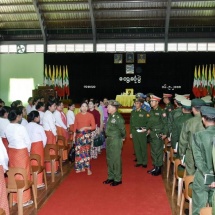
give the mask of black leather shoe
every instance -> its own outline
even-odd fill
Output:
[[[156,167],[155,171],[153,172],[152,173],[153,176],[157,176],[161,175],[161,167]]]
[[[109,184],[114,182],[114,180],[112,179],[108,179],[104,181],[103,180],[103,184]]]
[[[143,168],[147,168],[147,165],[142,165]]]
[[[133,160],[136,162],[137,162],[137,159]]]
[[[147,171],[147,173],[151,174],[155,171],[156,167],[155,167],[152,169]]]
[[[142,164],[136,164],[135,167],[137,167],[144,166]]]
[[[117,182],[115,181],[111,183],[110,186],[117,186],[123,183],[122,182],[122,181]]]

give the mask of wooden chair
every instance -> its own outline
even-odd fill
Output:
[[[203,207],[205,208],[201,208],[200,213],[200,215],[212,215],[212,207]]]
[[[174,151],[172,147],[170,147],[169,161],[168,159],[167,164],[167,180],[169,177],[170,165],[173,164],[173,170],[175,170],[174,165],[176,157],[175,159],[174,155]]]
[[[163,149],[164,153],[163,160],[165,163],[165,156],[166,154],[167,165],[168,163],[170,154],[170,150],[171,144],[168,140],[167,137],[164,141],[164,151]]]
[[[56,143],[58,147],[61,158],[63,159],[63,154],[64,150],[66,150],[68,155],[68,150],[69,148],[68,143],[66,146],[66,138],[64,136],[58,135],[57,138],[57,142]]]
[[[37,177],[39,173],[43,172],[43,174],[45,185],[46,191],[47,189],[47,181],[45,167],[41,165],[41,156],[37,154],[30,154],[30,161],[35,160],[36,160],[37,164],[38,165],[31,165],[31,166],[30,170],[33,177],[34,186],[35,186],[36,196],[37,198]]]
[[[45,156],[44,161],[46,162],[50,162],[51,166],[51,178],[53,183],[55,180],[55,173],[54,169],[55,161],[59,161],[60,166],[61,174],[63,177],[62,161],[62,157],[58,155],[58,146],[54,144],[46,144],[45,149]],[[50,154],[50,150],[54,150],[55,154],[53,155]]]
[[[185,170],[179,170],[178,168],[181,164],[181,160],[179,159],[175,159],[174,168],[175,168],[174,173],[173,183],[172,190],[172,197],[174,196],[174,192],[176,187],[176,182],[178,179],[178,190],[177,201],[177,205],[180,206],[180,204],[182,193],[183,185],[183,181]]]
[[[192,189],[188,186],[193,182],[194,178],[194,175],[189,175],[191,176],[186,176],[184,179],[185,184],[185,188],[184,188],[181,202],[180,209],[180,215],[182,215],[185,199],[187,199],[189,202],[189,215],[192,215]]]
[[[1,208],[0,209],[0,215],[6,215],[5,211]]]
[[[28,189],[31,188],[32,188],[33,195],[35,208],[37,208],[37,201],[36,196],[35,187],[33,182],[27,179],[27,173],[26,169],[22,168],[9,167],[9,169],[7,173],[8,177],[7,189],[7,193],[9,193],[9,201],[10,199],[9,205],[11,209],[12,205],[12,193],[17,193],[18,205],[18,215],[23,215],[23,201],[22,203],[23,196],[23,192]],[[23,178],[23,180],[17,180],[16,177],[15,179],[16,175],[21,175]]]

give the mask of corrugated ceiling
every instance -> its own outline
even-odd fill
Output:
[[[144,0],[140,1],[128,0],[72,0],[0,0],[0,41],[22,40],[41,40],[46,41],[53,40],[78,40],[82,39],[94,41],[113,39],[120,40],[131,40],[158,39],[162,40],[171,39],[182,39],[201,38],[203,41],[208,39],[213,40],[215,37],[215,0],[208,1],[180,0]]]

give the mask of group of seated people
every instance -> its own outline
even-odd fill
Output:
[[[5,178],[4,176],[10,167],[16,167],[23,168],[27,170],[28,179],[30,179],[30,170],[32,163],[30,163],[29,154],[38,154],[41,159],[41,165],[45,167],[47,173],[51,173],[51,168],[50,163],[44,162],[44,149],[47,144],[56,144],[59,136],[63,136],[66,141],[66,145],[70,145],[67,150],[63,151],[62,160],[65,161],[68,159],[68,151],[71,147],[74,141],[78,139],[80,136],[78,132],[83,130],[79,129],[80,124],[83,124],[88,118],[85,112],[90,115],[92,130],[92,139],[103,131],[106,122],[108,117],[107,110],[107,99],[99,101],[93,99],[85,100],[82,103],[80,109],[80,113],[83,113],[84,118],[79,121],[79,114],[75,115],[75,104],[73,103],[68,104],[68,109],[65,109],[63,102],[51,96],[46,103],[43,98],[33,99],[31,96],[28,100],[28,105],[24,107],[21,100],[13,101],[10,106],[5,106],[4,100],[0,99],[0,185],[0,208],[4,209],[6,214],[9,214],[8,201],[5,185]],[[99,146],[94,147],[92,140],[92,148],[90,146],[89,159],[83,167],[83,169],[79,167],[80,161],[80,147],[76,146],[76,152],[75,169],[77,173],[84,171],[91,158],[96,159],[101,152],[102,148],[105,148],[105,141]],[[29,189],[23,192],[23,207],[33,204],[30,189]],[[43,172],[38,174],[37,183],[37,187],[38,189],[46,187],[43,180]],[[17,204],[17,195],[13,194],[13,205]],[[56,160],[55,171],[56,173],[58,170],[58,163]],[[92,174],[91,170],[88,168],[88,175]],[[53,152],[49,151],[51,155]]]

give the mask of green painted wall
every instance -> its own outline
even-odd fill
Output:
[[[39,84],[42,85],[43,83],[44,58],[44,53],[34,53],[32,54],[0,54],[0,98],[4,100],[6,105],[10,105],[12,101],[9,101],[9,93],[10,85],[9,87],[10,79],[11,78],[16,78],[20,79],[25,78],[33,78],[34,82],[34,86],[32,90]],[[28,101],[22,101],[25,105]],[[18,90],[19,86],[17,86]]]

